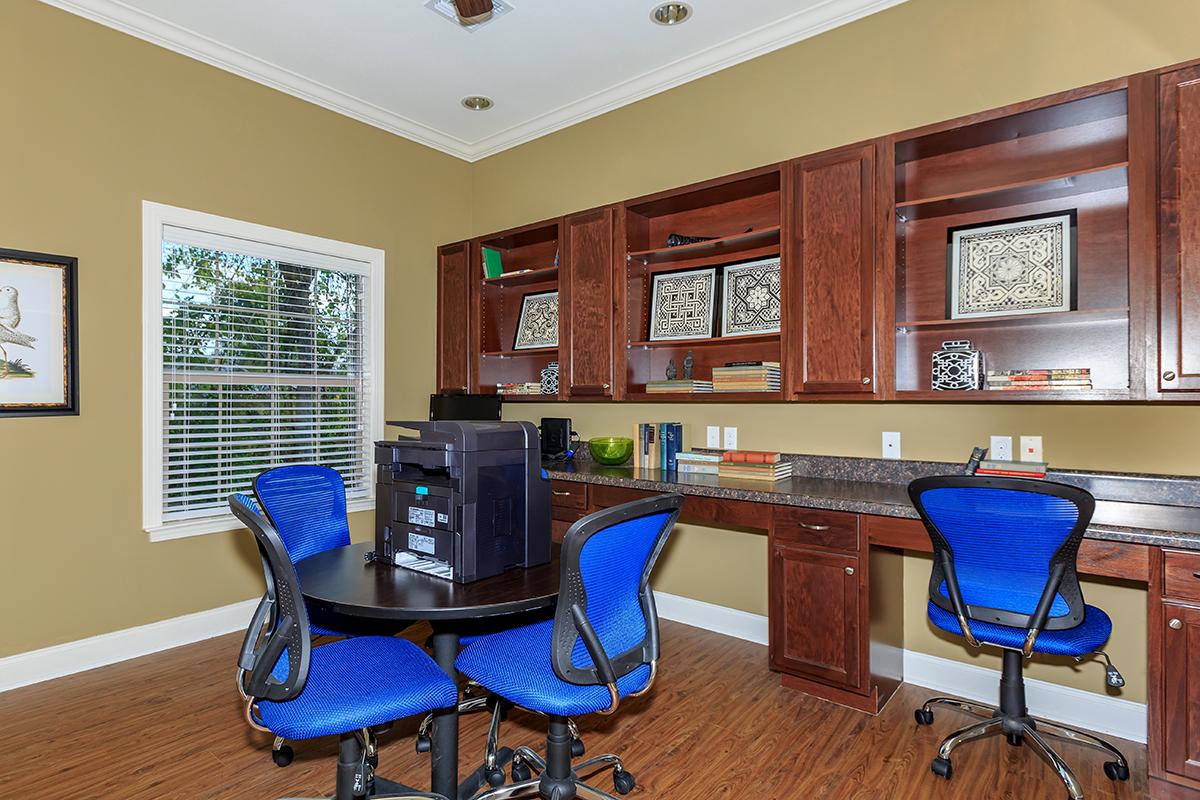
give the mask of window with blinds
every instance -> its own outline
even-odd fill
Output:
[[[264,469],[282,464],[317,463],[337,469],[345,479],[348,499],[370,497],[374,406],[369,265],[345,258],[165,224],[161,234],[161,373],[160,398],[161,440],[156,523],[161,526],[228,515],[227,495],[248,490],[254,477]]]

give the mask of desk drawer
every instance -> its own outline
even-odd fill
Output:
[[[564,481],[551,481],[551,500],[552,506],[563,508],[571,508],[581,510],[586,510],[587,502],[588,484]]]
[[[1164,580],[1162,594],[1167,598],[1200,603],[1200,553],[1164,550],[1163,557]]]
[[[775,542],[802,544],[846,552],[857,552],[859,543],[858,516],[851,513],[781,506],[775,506],[773,512],[773,536]]]

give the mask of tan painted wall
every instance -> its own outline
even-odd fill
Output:
[[[433,372],[434,274],[431,260],[436,244],[468,234],[470,165],[226,73],[30,0],[5,0],[0,5],[0,95],[7,113],[0,125],[0,246],[73,255],[79,257],[81,417],[0,420],[0,608],[4,608],[0,656],[244,600],[261,592],[261,574],[246,534],[227,533],[151,545],[141,530],[140,203],[147,199],[385,249],[387,261],[387,409],[390,415],[424,415]],[[370,515],[358,514],[353,524],[357,537],[370,535]]]
[[[910,0],[906,4],[484,160],[473,169],[475,230],[477,234],[644,194],[1081,85],[1200,56],[1200,4],[1185,0],[1137,3],[1126,0]],[[1043,434],[1048,458],[1058,466],[1200,474],[1200,407],[884,405],[691,406],[574,404],[568,407],[523,405],[509,408],[512,418],[571,415],[582,435],[625,435],[634,421],[673,419],[686,423],[686,442],[700,442],[705,424],[737,425],[742,447],[857,456],[878,456],[881,430],[901,430],[906,457],[958,460],[992,434]],[[765,537],[684,526],[656,578],[659,589],[762,614],[767,606]],[[1123,697],[1145,698],[1145,593],[1142,589],[1089,582],[1085,588],[1089,601],[1105,607],[1117,619],[1112,648],[1130,681]],[[926,559],[906,557],[906,647],[961,660],[972,658],[961,645],[935,636],[923,618]],[[1061,666],[1034,665],[1031,675],[1102,692],[1102,671],[1092,664],[1074,672]]]

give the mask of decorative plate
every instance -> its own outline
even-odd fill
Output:
[[[716,268],[708,268],[670,273],[661,273],[653,275],[653,286],[649,340],[654,341],[712,337],[716,295]]]
[[[524,296],[514,344],[514,350],[520,350],[553,347],[558,347],[559,331],[558,291],[545,292],[528,294]]]
[[[781,328],[781,292],[780,257],[771,258],[725,267],[722,310],[722,336],[739,336],[778,332]]]

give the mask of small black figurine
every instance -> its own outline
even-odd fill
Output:
[[[675,380],[677,377],[677,368],[674,358],[670,359],[666,368],[666,380]]]
[[[686,380],[692,380],[694,361],[692,350],[688,350],[685,358],[683,362],[683,378]]]

